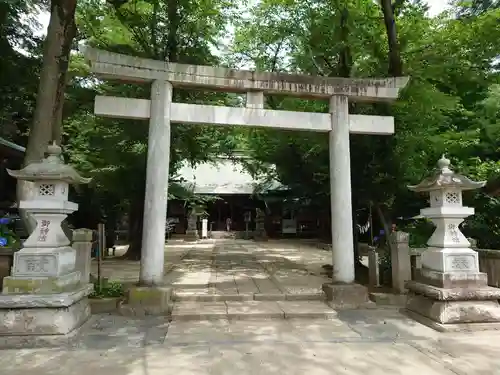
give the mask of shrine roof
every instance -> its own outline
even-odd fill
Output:
[[[267,183],[259,179],[254,179],[244,167],[242,163],[237,160],[232,160],[225,158],[218,158],[214,163],[201,163],[193,167],[185,162],[179,171],[179,175],[185,187],[192,189],[197,194],[234,195],[241,194],[246,195],[250,195],[260,191],[279,190],[285,188],[280,183],[274,180]]]

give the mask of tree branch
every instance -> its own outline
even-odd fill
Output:
[[[271,66],[271,72],[275,72],[276,71],[276,67],[277,65],[279,52],[280,52],[284,42],[284,40],[281,40],[278,44],[275,51],[274,55],[271,61],[272,61]]]
[[[134,38],[139,44],[143,49],[144,52],[150,56],[154,56],[154,45],[152,46],[148,37],[142,33],[143,29],[138,27],[131,27],[127,21],[127,17],[126,13],[122,11],[121,7],[129,1],[127,0],[107,0],[108,4],[112,5],[115,11],[115,13],[118,19],[132,34]]]
[[[406,1],[407,0],[396,0],[392,3],[391,7],[392,7],[393,14],[398,14],[398,12],[402,6],[403,6]]]

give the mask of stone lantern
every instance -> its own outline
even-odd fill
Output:
[[[460,230],[459,226],[465,218],[474,214],[474,208],[463,206],[462,199],[462,192],[483,187],[486,182],[475,182],[464,176],[450,170],[450,160],[444,156],[437,162],[438,167],[433,174],[417,185],[408,187],[412,191],[430,194],[430,207],[421,210],[421,215],[431,220],[437,228],[427,242],[428,249],[422,253],[421,260],[422,267],[414,280],[407,283],[409,291],[406,309],[414,318],[439,330],[455,329],[465,323],[485,323],[500,322],[500,306],[497,301],[500,297],[500,289],[487,286],[487,274],[479,272],[478,253],[470,248],[470,243]]]
[[[62,221],[70,214],[78,209],[78,204],[68,201],[68,192],[69,184],[89,183],[90,179],[83,178],[69,165],[64,164],[61,157],[61,148],[54,143],[47,150],[48,156],[39,162],[31,163],[19,171],[8,170],[9,174],[16,179],[34,182],[34,193],[28,200],[21,201],[19,207],[26,210],[36,222],[36,228],[23,244],[23,248],[15,253],[11,275],[3,280],[3,293],[0,297],[0,315],[8,313],[2,308],[8,306],[25,310],[25,319],[29,314],[30,322],[39,334],[67,333],[71,326],[78,326],[88,313],[87,295],[92,291],[92,285],[82,285],[80,272],[75,270],[76,254],[61,226]],[[49,324],[49,316],[53,316],[56,309],[65,327],[57,327],[57,324]],[[20,329],[19,334],[30,334],[30,330],[19,323],[18,327],[10,327],[11,332]],[[0,335],[3,327],[0,326]]]

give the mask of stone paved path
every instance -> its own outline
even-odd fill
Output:
[[[290,241],[278,241],[258,242],[239,240],[217,240],[194,244],[173,241],[165,248],[165,282],[174,286],[179,299],[190,300],[190,296],[215,295],[241,295],[240,300],[254,299],[254,295],[265,294],[268,298],[284,299],[286,295],[299,295],[306,299],[313,299],[321,294],[321,285],[329,280],[323,275],[321,266],[331,261],[331,254],[306,243]],[[137,281],[139,273],[139,262],[119,260],[107,260],[103,262],[102,275],[112,280],[131,282]],[[97,273],[97,264],[93,262],[93,274]]]
[[[408,375],[491,375],[500,374],[500,332],[486,332],[470,334],[440,334],[407,319],[393,309],[370,310],[340,311],[336,319],[328,320],[295,320],[168,322],[163,318],[149,318],[140,320],[108,315],[95,316],[83,328],[74,340],[61,348],[41,349],[0,350],[0,373],[8,375],[161,375],[167,374],[186,375],[202,374],[207,375],[281,374],[294,375],[379,375],[403,374]]]
[[[149,317],[138,319],[107,315],[94,315],[72,339],[53,349],[34,349],[0,350],[0,374],[17,375],[197,375],[285,374],[290,375],[389,375],[393,374],[416,375],[500,375],[500,331],[457,334],[438,333],[406,318],[395,308],[335,311],[329,313],[329,319],[233,320],[229,313],[217,320],[169,321],[164,317]],[[256,243],[235,240],[201,244],[171,243],[166,248],[166,280],[174,285],[181,302],[173,307],[192,302],[199,311],[212,302],[200,302],[200,296],[221,295],[227,311],[240,301],[234,297],[267,295],[273,304],[293,303],[304,296],[307,303],[322,303],[308,300],[317,292],[326,278],[321,275],[321,266],[329,261],[330,253],[307,245],[284,241]],[[104,261],[103,274],[113,280],[136,281],[139,273],[139,262]],[[266,303],[270,301],[250,301],[243,299],[247,304]]]
[[[389,375],[394,374],[415,375],[500,375],[500,332],[485,332],[470,334],[441,334],[408,319],[393,308],[356,310],[330,311],[328,319],[234,320],[225,312],[219,320],[169,321],[164,317],[149,317],[138,319],[107,315],[94,315],[73,338],[53,349],[34,349],[0,350],[0,374],[17,375],[197,375],[285,374],[290,375]],[[321,273],[321,266],[329,261],[330,253],[307,245],[284,241],[256,243],[235,240],[201,244],[173,243],[166,247],[166,280],[174,286],[181,300],[174,307],[190,302],[199,311],[212,302],[200,302],[199,298],[209,295],[221,295],[227,313],[238,305],[240,296],[266,295],[271,301],[242,301],[255,310],[255,304],[298,304],[292,311],[305,307],[299,303],[321,304],[321,301],[310,301],[326,279]],[[139,274],[139,262],[106,260],[103,267],[104,275],[114,280],[134,282]]]

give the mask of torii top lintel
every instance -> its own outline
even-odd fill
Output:
[[[85,47],[83,51],[86,59],[89,63],[92,72],[103,78],[116,79],[131,82],[146,82],[160,79],[170,81],[175,87],[203,87],[231,92],[238,92],[261,91],[268,94],[278,94],[302,97],[306,98],[310,97],[327,98],[333,95],[347,95],[351,101],[392,101],[397,99],[399,92],[409,81],[408,77],[385,78],[379,79],[358,79],[325,77],[268,72],[259,72],[243,70],[234,70],[226,68],[174,63],[135,57],[92,48]]]

